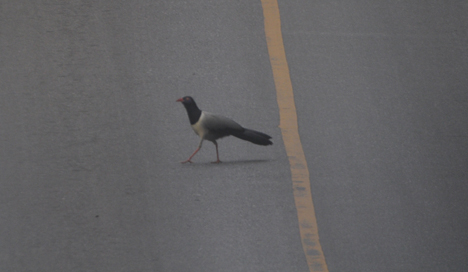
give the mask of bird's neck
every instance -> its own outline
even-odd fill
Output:
[[[202,113],[202,112],[197,106],[194,102],[193,104],[185,105],[184,105],[186,109],[189,119],[191,125],[197,123]]]

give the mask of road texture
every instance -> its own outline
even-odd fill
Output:
[[[264,33],[261,3],[232,3],[228,1],[178,2],[168,3],[162,1],[40,2],[24,4],[20,1],[3,3],[1,17],[2,47],[1,140],[1,224],[0,271],[308,271],[299,235],[288,165],[278,127],[278,112]],[[208,141],[194,159],[194,164],[182,165],[178,162],[184,160],[195,150],[199,140],[190,127],[185,109],[174,100],[184,95],[192,95],[202,109],[231,117],[246,127],[273,135],[274,146],[268,148],[233,139],[220,140],[220,158],[225,162],[217,166],[209,163],[215,159],[215,147]]]
[[[308,162],[321,242],[330,271],[468,271],[468,83],[468,4],[437,2],[355,1],[318,3],[314,1],[280,1],[284,41],[298,110],[300,134]]]
[[[302,248],[288,162],[281,135],[275,88],[265,37],[261,1],[80,1],[1,1],[0,10],[0,271],[309,271]],[[468,77],[468,5],[460,3],[414,1],[410,3],[361,1],[319,3],[311,1],[279,1],[284,42],[298,111],[299,130],[308,165],[322,248],[330,271],[468,271],[468,245]],[[273,147],[255,146],[230,137],[219,141],[221,165],[209,164],[216,157],[213,144],[206,142],[191,164],[179,164],[195,150],[199,139],[191,130],[184,108],[174,100],[185,95],[193,95],[201,109],[231,117],[245,126],[273,135]]]

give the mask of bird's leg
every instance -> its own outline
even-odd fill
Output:
[[[198,147],[192,155],[186,160],[181,162],[181,163],[185,163],[189,162],[192,163],[192,161],[191,160],[200,149],[202,145],[203,139],[201,139],[201,140]]]
[[[216,149],[217,161],[211,163],[221,163],[221,161],[219,159],[218,146],[216,141],[213,141],[213,142],[215,145]]]

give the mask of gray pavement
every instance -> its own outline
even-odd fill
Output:
[[[426,2],[356,1],[317,3],[310,1],[280,1],[285,45],[298,109],[300,132],[311,175],[311,181],[322,245],[330,271],[468,271],[468,76],[468,16],[468,6],[459,2]]]
[[[261,3],[221,1],[186,2],[122,1],[35,3],[24,4],[19,1],[2,4],[1,21],[2,81],[1,104],[1,140],[0,271],[308,271],[300,241],[287,160],[280,137],[276,99],[264,34]],[[243,125],[273,135],[274,146],[266,148],[232,138],[219,141],[222,165],[209,164],[215,157],[215,147],[208,141],[193,160],[196,164],[180,165],[197,147],[199,140],[190,127],[185,109],[174,100],[184,95],[192,95],[202,109],[231,117]]]
[[[278,109],[263,29],[261,1],[211,1],[101,1],[49,2],[4,1],[0,5],[0,233],[0,271],[308,271],[300,241],[289,170],[278,126]],[[344,3],[317,3],[309,1],[280,1],[284,40],[294,88],[302,142],[308,162],[322,246],[330,271],[468,271],[468,184],[468,119],[467,5],[447,3],[348,1]],[[185,95],[192,95],[202,109],[233,118],[243,125],[272,135],[274,146],[258,147],[231,137],[220,141],[220,166],[208,163],[216,158],[214,146],[207,141],[190,165],[179,164],[196,149],[198,138],[190,128],[184,108],[174,100]]]

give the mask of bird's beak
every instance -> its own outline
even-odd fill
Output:
[[[175,101],[177,102],[182,102],[183,100],[183,98],[180,98]]]

